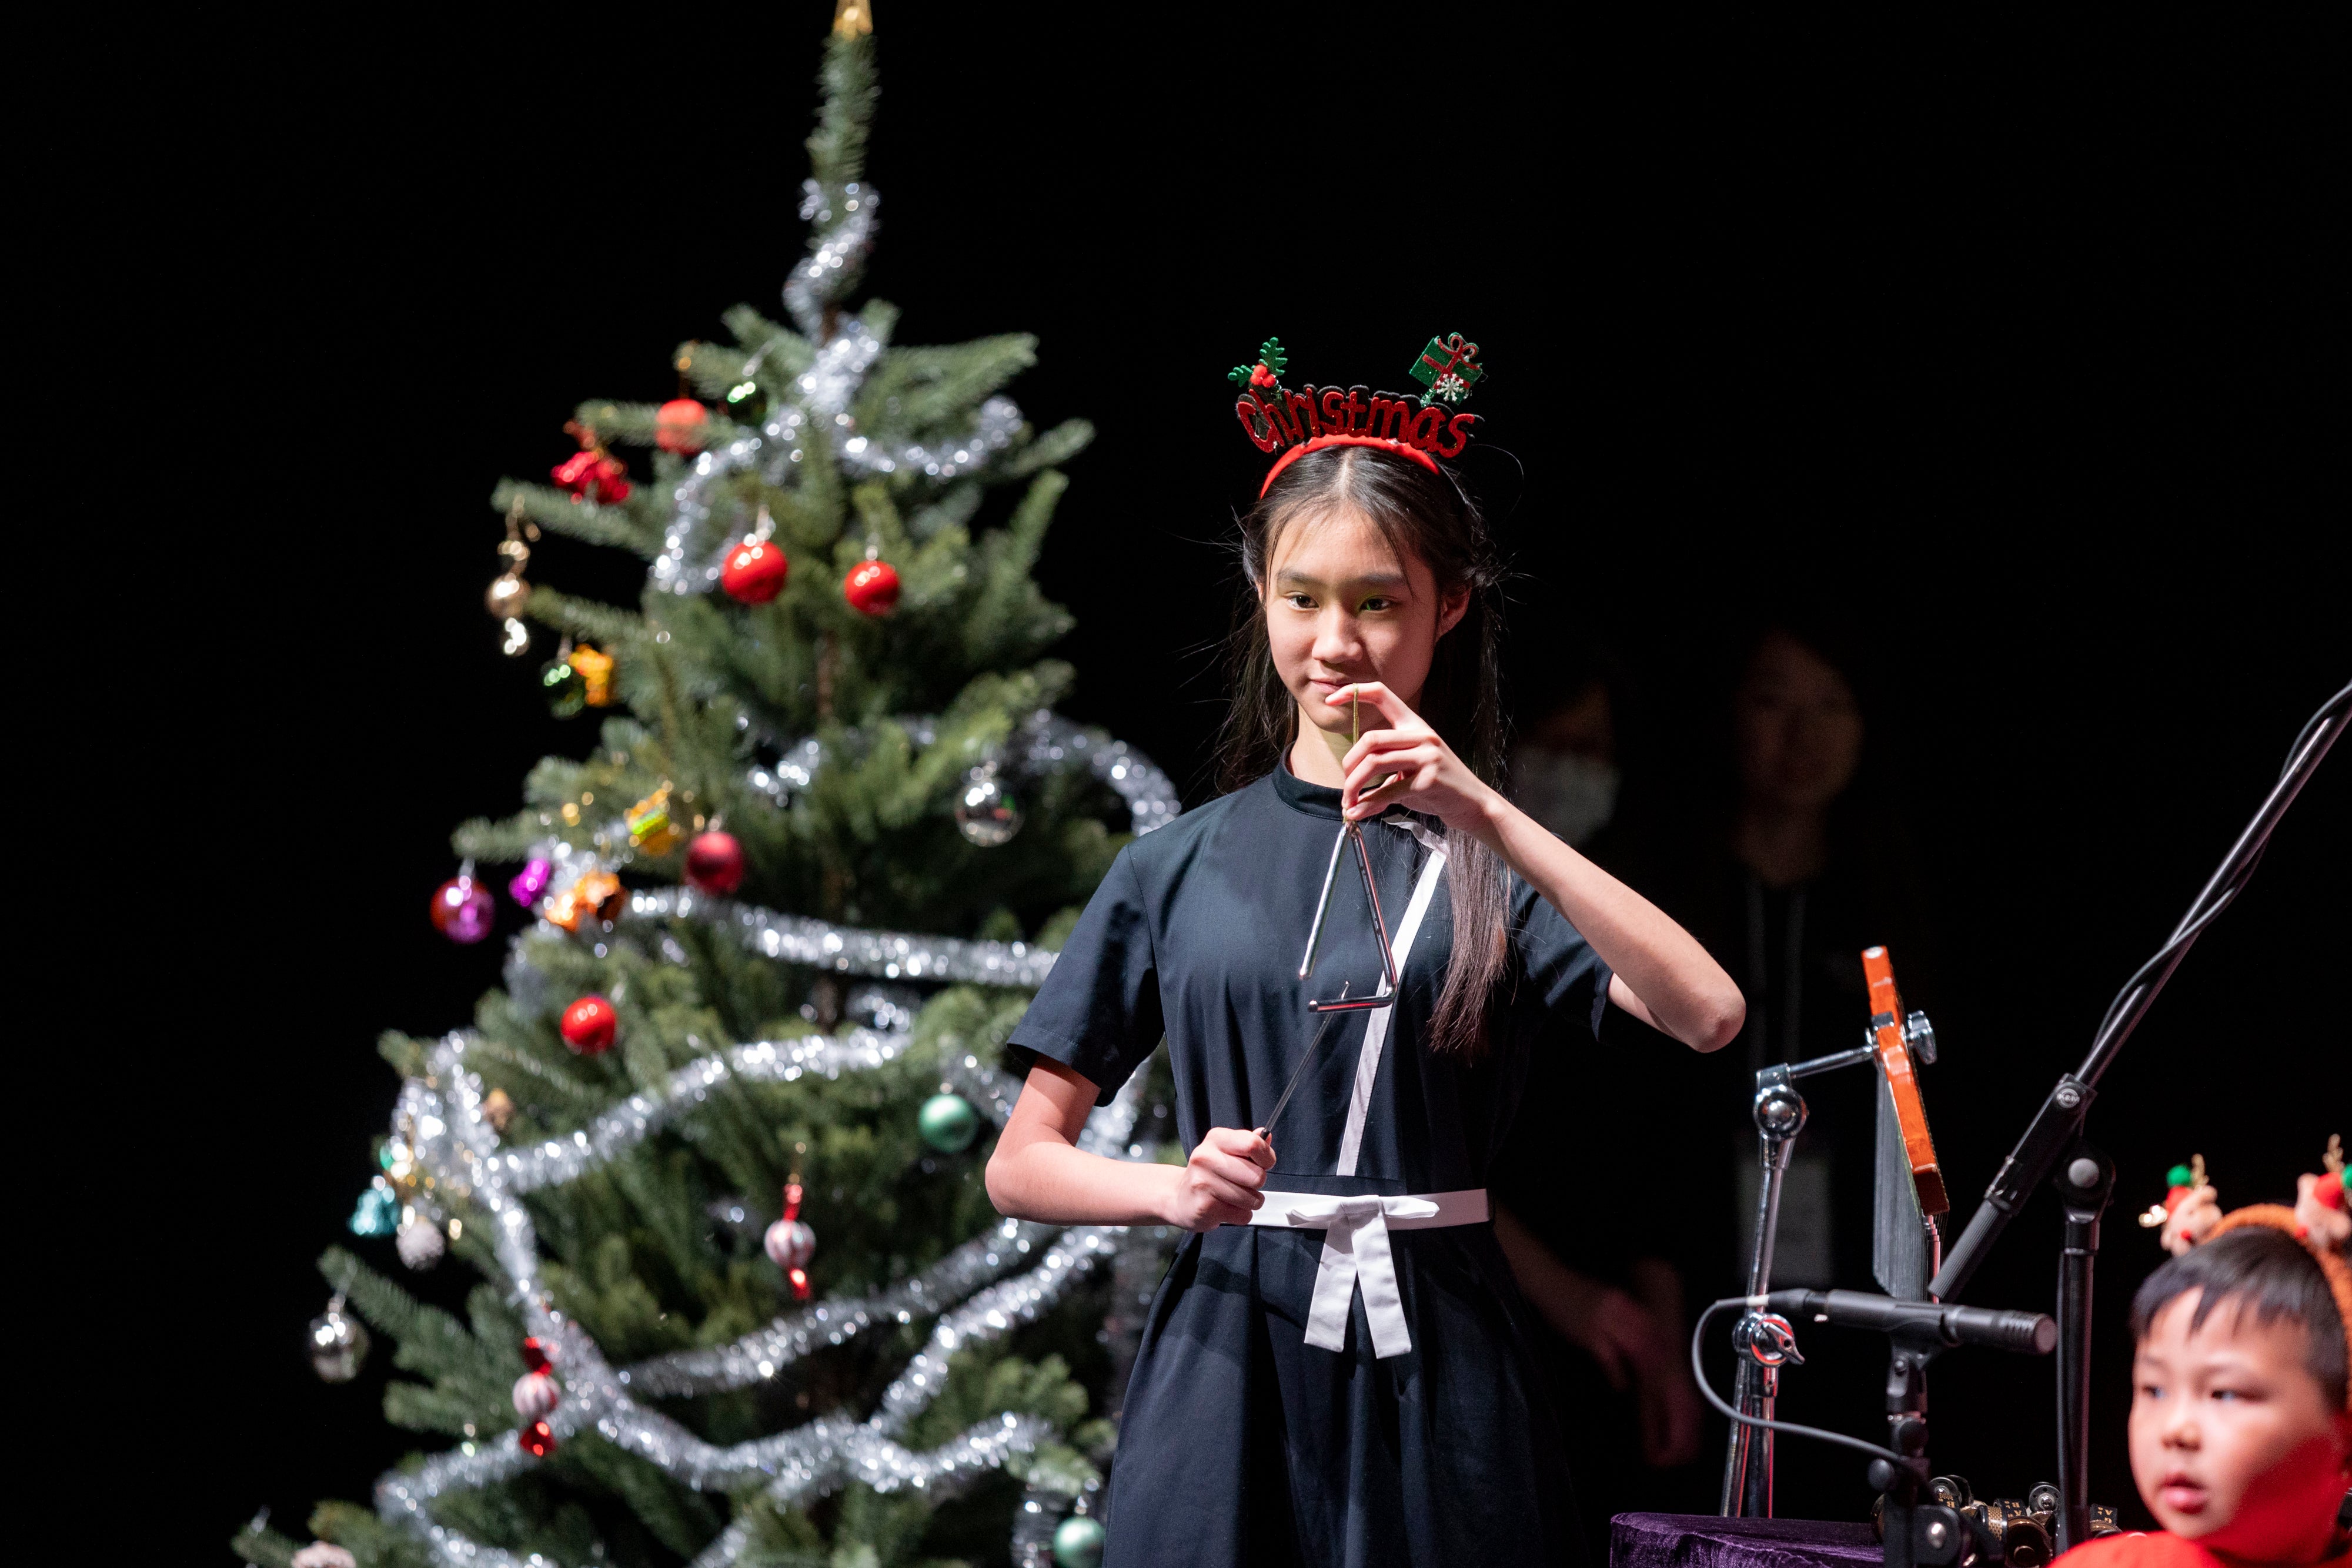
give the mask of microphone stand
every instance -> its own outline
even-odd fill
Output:
[[[1778,1064],[1759,1070],[1751,1110],[1759,1132],[1761,1179],[1748,1287],[1749,1304],[1732,1328],[1736,1372],[1734,1401],[1740,1413],[1768,1420],[1774,1418],[1780,1366],[1803,1364],[1789,1321],[1758,1305],[1769,1291],[1783,1179],[1810,1112],[1792,1081],[1833,1069],[1872,1061],[1875,1055],[1874,1036],[1872,1044],[1801,1062]],[[1734,1422],[1729,1432],[1719,1503],[1722,1517],[1772,1517],[1774,1451],[1771,1429]]]
[[[1933,1299],[1947,1301],[1958,1296],[2033,1188],[2053,1179],[2065,1210],[2059,1298],[2059,1552],[2088,1539],[2087,1400],[2093,1268],[2098,1243],[2098,1221],[2113,1191],[2113,1164],[2082,1139],[2082,1129],[2100,1080],[2196,939],[2248,882],[2273,830],[2345,728],[2352,708],[2352,685],[2324,704],[2296,739],[2277,782],[2162,948],[2129,979],[2114,1000],[2081,1067],[2060,1077],[1990,1186],[1986,1196],[1927,1288]]]

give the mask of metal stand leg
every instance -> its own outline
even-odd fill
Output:
[[[1926,1371],[1938,1346],[1931,1336],[1895,1335],[1886,1390],[1890,1448],[1905,1457],[1900,1467],[1883,1458],[1870,1461],[1869,1482],[1885,1496],[1881,1519],[1885,1568],[1943,1568],[1958,1561],[1965,1548],[1964,1525],[1956,1509],[1930,1492],[1928,1481]]]
[[[1783,1179],[1808,1113],[1804,1101],[1789,1083],[1785,1066],[1760,1071],[1752,1110],[1759,1131],[1762,1181],[1749,1279],[1749,1295],[1759,1298],[1768,1292]],[[1801,1361],[1786,1321],[1750,1308],[1734,1325],[1733,1341],[1737,1364],[1736,1406],[1745,1414],[1772,1419],[1781,1363]],[[1725,1517],[1770,1517],[1772,1507],[1773,1433],[1735,1422],[1728,1437],[1719,1510]]]
[[[2064,1207],[2064,1235],[2058,1291],[2059,1343],[2057,1348],[2059,1492],[2057,1551],[2063,1552],[2090,1538],[2090,1506],[2088,1498],[2090,1340],[2094,1268],[2099,1239],[2099,1221],[2112,1194],[2114,1166],[2103,1154],[2078,1140],[2061,1166],[2053,1184]]]

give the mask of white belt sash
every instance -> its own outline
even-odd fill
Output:
[[[1252,1213],[1251,1225],[1295,1228],[1320,1228],[1326,1231],[1304,1343],[1330,1351],[1343,1351],[1351,1300],[1360,1282],[1376,1360],[1404,1354],[1412,1349],[1389,1239],[1389,1231],[1480,1224],[1490,1218],[1486,1190],[1465,1189],[1429,1195],[1344,1197],[1298,1192],[1265,1191],[1263,1207]]]

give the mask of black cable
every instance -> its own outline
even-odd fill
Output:
[[[1823,1441],[1853,1448],[1902,1466],[1906,1463],[1904,1457],[1885,1448],[1839,1433],[1815,1427],[1745,1415],[1722,1400],[1710,1386],[1702,1364],[1701,1354],[1705,1327],[1716,1313],[1728,1307],[1746,1307],[1749,1298],[1738,1297],[1716,1301],[1701,1313],[1694,1329],[1691,1344],[1691,1367],[1702,1395],[1715,1409],[1738,1423]]]

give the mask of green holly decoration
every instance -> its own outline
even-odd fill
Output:
[[[1255,365],[1246,364],[1237,366],[1228,372],[1228,380],[1238,387],[1255,385],[1270,388],[1286,368],[1287,358],[1277,339],[1269,337],[1261,346],[1259,361]]]

